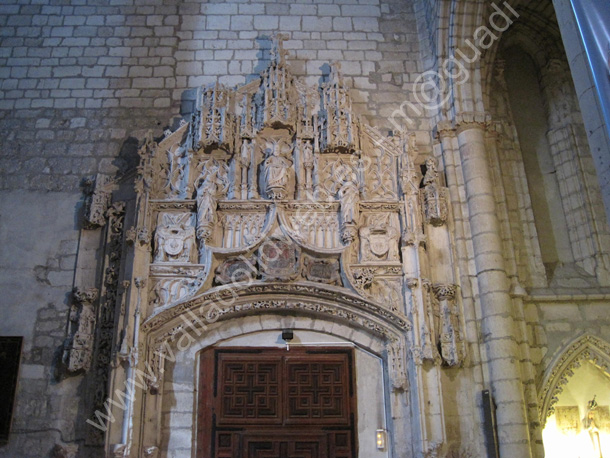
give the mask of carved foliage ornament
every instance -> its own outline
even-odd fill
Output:
[[[125,213],[125,202],[114,202],[107,211],[108,225],[104,257],[104,277],[101,292],[97,324],[98,330],[96,342],[94,362],[91,370],[95,373],[90,409],[92,416],[91,421],[99,422],[94,412],[99,410],[103,412],[104,404],[108,397],[109,363],[112,359],[113,343],[117,305],[120,299],[120,270],[123,246],[123,228]],[[98,445],[103,444],[104,438],[103,432],[97,428],[87,428],[87,444]]]
[[[70,312],[70,332],[64,352],[64,361],[69,372],[76,372],[82,370],[89,370],[92,360],[92,356],[95,333],[96,313],[93,303],[97,300],[98,294],[98,290],[94,288],[85,289],[75,288],[73,292],[73,303]]]
[[[85,196],[85,229],[93,229],[99,227],[104,226],[106,222],[106,214],[111,202],[111,190],[112,180],[107,176],[99,174],[89,177],[84,180]]]

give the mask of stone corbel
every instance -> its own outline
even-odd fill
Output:
[[[406,282],[407,286],[411,291],[419,286],[419,280],[418,278],[410,277],[408,278],[406,278]]]
[[[76,372],[80,370],[89,370],[91,364],[94,339],[96,317],[94,307],[94,303],[97,299],[98,295],[98,290],[94,288],[87,289],[75,288],[73,292],[73,302],[70,313],[70,319],[71,323],[68,340],[64,352],[64,362],[69,372]]]
[[[432,285],[432,289],[435,295],[439,301],[447,300],[450,301],[454,300],[457,288],[457,286],[452,284],[441,284],[440,283]]]
[[[111,202],[111,187],[112,181],[110,177],[98,173],[97,175],[88,177],[83,181],[84,191],[86,196],[85,201],[85,217],[84,229],[94,229],[106,225],[106,214]]]

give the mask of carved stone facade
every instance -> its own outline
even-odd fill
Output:
[[[0,194],[0,214],[7,217],[0,233],[5,255],[6,335],[18,321],[13,316],[28,315],[20,329],[36,329],[25,345],[12,442],[0,455],[18,458],[45,455],[71,458],[196,456],[199,381],[197,358],[211,347],[279,347],[289,355],[293,345],[350,347],[354,354],[360,456],[365,458],[487,456],[480,391],[490,389],[495,404],[501,456],[542,456],[542,427],[553,414],[570,431],[578,430],[577,410],[559,402],[575,372],[585,363],[608,374],[610,365],[608,295],[608,230],[586,139],[587,130],[599,144],[599,130],[585,128],[570,83],[568,61],[555,52],[535,54],[550,128],[544,131],[551,155],[542,182],[558,181],[547,232],[535,215],[541,187],[530,178],[526,144],[517,134],[507,81],[511,65],[503,65],[507,47],[494,47],[478,59],[468,81],[447,80],[444,108],[421,111],[410,91],[420,82],[414,69],[435,69],[446,60],[442,53],[464,40],[495,11],[489,2],[457,2],[452,9],[435,1],[320,1],[290,5],[283,2],[148,2],[145,26],[124,9],[105,18],[82,13],[109,6],[76,5],[60,13],[45,5],[40,15],[7,2],[6,36],[25,16],[48,27],[59,16],[66,24],[26,57],[31,27],[16,28],[14,53],[3,57],[6,72],[0,107],[14,100],[16,117],[0,116],[7,144],[0,165],[0,188],[45,189],[32,197],[11,192]],[[539,23],[511,26],[535,48],[562,42],[557,34],[538,40]],[[552,8],[508,0],[503,12],[547,14]],[[56,211],[45,187],[72,192],[81,185],[85,195],[65,193],[62,211]],[[542,253],[564,216],[565,239],[557,238],[557,259]],[[106,68],[85,66],[71,79],[68,59],[90,63],[98,53]],[[386,450],[377,450],[372,441],[378,428],[388,432]],[[436,15],[439,25],[430,44],[424,35]],[[113,49],[107,57],[94,42],[106,39]],[[97,23],[105,25],[92,40],[84,37]],[[106,37],[115,20],[126,26]],[[269,30],[293,30],[289,34],[269,37]],[[293,341],[282,341],[283,331],[293,331]],[[26,73],[24,57],[37,64]],[[40,166],[33,178],[23,170]],[[73,47],[90,40],[91,47]]]
[[[353,112],[350,92],[338,64],[333,64],[328,79],[318,87],[308,87],[291,74],[280,35],[274,41],[271,62],[260,78],[234,89],[214,84],[198,91],[198,105],[191,122],[182,125],[157,142],[148,136],[139,150],[140,162],[135,188],[136,195],[124,241],[130,246],[121,275],[125,283],[122,291],[106,290],[105,297],[117,300],[113,324],[122,331],[115,337],[109,390],[135,370],[148,369],[142,424],[125,418],[123,426],[142,442],[115,442],[109,451],[116,456],[153,456],[164,447],[153,426],[163,422],[157,410],[167,375],[164,362],[176,347],[181,348],[211,325],[258,315],[287,313],[308,316],[323,322],[343,323],[367,334],[386,350],[385,363],[393,391],[392,415],[398,416],[409,399],[403,397],[422,383],[407,370],[427,360],[455,367],[465,363],[464,318],[455,278],[434,277],[425,243],[434,244],[424,222],[443,231],[450,243],[436,249],[451,250],[451,235],[445,224],[450,207],[432,159],[427,160],[428,167],[420,190],[419,160],[412,135],[402,131],[388,138]],[[425,294],[413,295],[413,284],[428,285]],[[428,326],[421,332],[414,332],[413,324]],[[396,420],[398,429],[406,426],[405,420]],[[405,275],[413,265],[419,267]]]

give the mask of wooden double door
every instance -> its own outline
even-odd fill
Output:
[[[291,347],[289,351],[275,348],[213,348],[201,354],[198,417],[198,458],[357,458],[357,451],[354,364],[353,349],[346,348]]]

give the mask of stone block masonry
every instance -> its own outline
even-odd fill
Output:
[[[58,378],[56,372],[69,309],[82,201],[80,184],[87,175],[124,173],[136,166],[136,147],[151,127],[157,137],[167,128],[176,128],[181,119],[190,120],[197,87],[217,82],[231,86],[249,81],[268,65],[271,35],[278,31],[289,35],[286,44],[293,73],[316,84],[329,69],[330,60],[340,61],[353,94],[356,111],[370,116],[369,122],[392,129],[385,117],[401,106],[414,73],[422,70],[414,6],[401,0],[324,0],[308,2],[227,1],[223,2],[143,0],[75,1],[71,2],[4,0],[0,4],[0,236],[1,296],[11,303],[2,302],[3,333],[25,336],[22,378],[14,420],[15,433],[7,447],[0,447],[0,457],[25,458],[48,456],[57,442],[84,442],[81,393],[85,390],[83,377]],[[422,151],[432,150],[427,119],[415,119]],[[405,62],[388,66],[383,62]]]
[[[372,123],[391,128],[384,116],[398,108],[405,98],[406,85],[421,69],[415,12],[400,1],[348,1],[302,3],[240,2],[205,3],[198,0],[169,5],[159,1],[145,2],[138,0],[112,1],[107,4],[25,5],[15,0],[6,0],[0,8],[0,144],[3,153],[0,159],[0,189],[23,188],[42,191],[71,191],[76,189],[83,174],[122,172],[134,164],[126,159],[132,152],[132,146],[152,126],[157,126],[156,136],[166,127],[175,127],[180,117],[189,118],[197,86],[218,82],[232,86],[250,79],[262,69],[269,57],[270,35],[278,31],[288,34],[287,47],[295,74],[317,80],[327,73],[329,60],[341,61],[349,83],[355,90],[357,111],[370,115]],[[76,127],[72,121],[73,117],[85,120]]]

